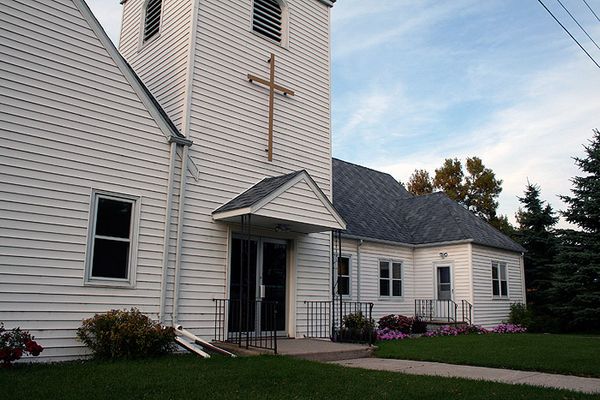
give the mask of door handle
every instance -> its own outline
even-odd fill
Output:
[[[259,296],[260,298],[264,298],[266,293],[265,292],[265,285],[262,285],[262,283],[259,287]]]

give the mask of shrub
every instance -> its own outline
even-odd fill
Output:
[[[0,361],[4,367],[7,367],[27,353],[33,356],[38,356],[43,351],[43,347],[39,345],[29,333],[18,328],[10,330],[5,330],[3,323],[0,323]]]
[[[532,322],[532,315],[531,311],[527,308],[525,304],[521,303],[514,303],[510,305],[510,311],[509,316],[508,323],[518,325],[525,327],[531,326]]]
[[[367,318],[360,312],[344,315],[342,322],[342,326],[337,333],[337,340],[343,342],[371,342],[375,336],[374,332],[374,321]]]
[[[427,329],[427,323],[421,320],[417,317],[409,317],[401,315],[390,314],[380,318],[378,322],[379,330],[383,330],[396,331],[405,334],[416,334],[425,333]]]
[[[174,349],[175,331],[170,327],[163,327],[133,307],[130,311],[124,310],[112,310],[106,313],[98,314],[91,318],[84,320],[82,325],[77,331],[77,337],[92,350],[95,357],[104,359],[131,358],[154,356],[168,353]]]

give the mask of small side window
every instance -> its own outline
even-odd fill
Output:
[[[134,252],[135,247],[134,236],[137,202],[135,198],[99,193],[94,193],[92,199],[91,218],[88,247],[87,282],[119,282],[128,284],[132,283]]]
[[[159,33],[160,27],[162,8],[162,0],[147,0],[147,1],[144,13],[144,22],[143,41],[146,42],[147,41]]]
[[[339,257],[338,262],[338,269],[337,273],[338,277],[337,289],[338,295],[346,296],[350,296],[350,257]]]
[[[492,264],[492,293],[494,297],[508,297],[508,289],[507,268],[506,263],[498,262],[494,261]]]

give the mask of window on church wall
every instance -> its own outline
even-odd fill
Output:
[[[502,262],[492,261],[492,293],[493,297],[500,298],[508,298],[508,286],[507,271],[507,267],[506,263]]]
[[[384,260],[379,261],[379,296],[392,298],[397,297],[402,297],[402,263]]]
[[[92,197],[90,220],[86,282],[93,283],[131,285],[133,281],[133,273],[135,238],[137,199],[133,197],[108,194],[95,192]]]
[[[338,257],[337,280],[337,294],[344,296],[350,296],[350,257]]]
[[[145,42],[158,34],[160,29],[160,25],[162,8],[162,0],[147,0],[145,9],[144,14],[144,22],[143,41]]]
[[[285,45],[286,37],[286,7],[279,0],[254,0],[252,23],[252,29],[257,33],[280,44]]]

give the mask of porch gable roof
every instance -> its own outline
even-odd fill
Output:
[[[346,228],[346,223],[330,201],[306,170],[300,170],[284,175],[265,178],[212,212],[215,221],[236,222],[240,216],[249,214],[256,216],[255,221],[259,221],[264,225],[289,225],[291,230],[307,233]]]

